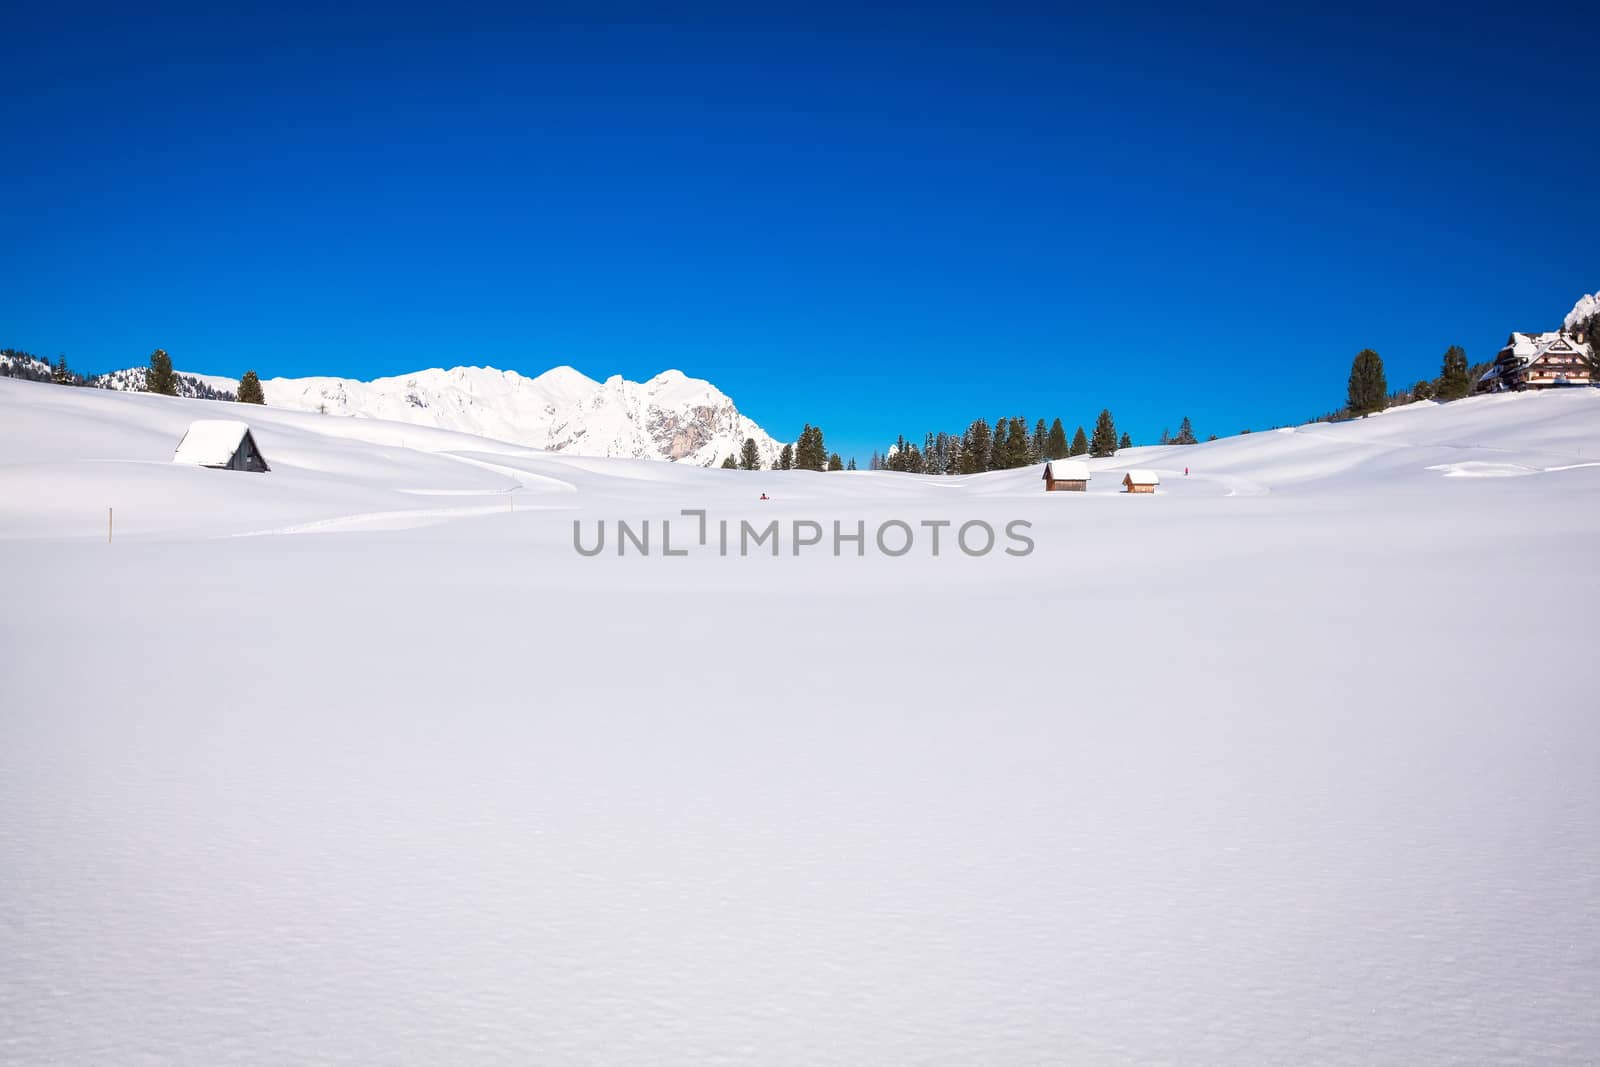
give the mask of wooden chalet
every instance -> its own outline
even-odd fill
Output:
[[[270,468],[256,443],[248,425],[242,421],[201,419],[193,421],[175,450],[173,462],[179,464],[241,471],[268,472]]]
[[[1155,493],[1159,484],[1159,477],[1155,471],[1143,469],[1127,471],[1122,483],[1127,493]]]
[[[1068,491],[1085,492],[1091,475],[1086,463],[1081,460],[1065,459],[1049,460],[1045,465],[1043,476],[1046,491]]]
[[[1591,346],[1582,339],[1582,335],[1563,331],[1552,331],[1538,334],[1513,332],[1496,357],[1493,367],[1475,383],[1475,392],[1516,391],[1568,386],[1587,386],[1595,383],[1588,362],[1591,355]]]

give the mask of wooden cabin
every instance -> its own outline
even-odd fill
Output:
[[[1537,334],[1514,332],[1497,355],[1493,367],[1474,385],[1477,392],[1516,391],[1566,386],[1587,386],[1594,383],[1588,362],[1591,352],[1590,346],[1582,340],[1582,335],[1563,331],[1551,331]]]
[[[173,457],[173,463],[241,471],[268,472],[270,468],[256,444],[248,425],[241,420],[195,420],[178,444]]]
[[[1068,491],[1085,492],[1091,475],[1086,463],[1082,460],[1058,459],[1049,461],[1045,464],[1043,476],[1046,491]]]
[[[1143,469],[1127,471],[1122,483],[1127,493],[1155,493],[1159,484],[1159,477],[1155,471]]]

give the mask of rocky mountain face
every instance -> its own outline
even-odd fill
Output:
[[[370,381],[323,377],[266,379],[263,385],[268,406],[352,416],[387,419],[472,433],[500,440],[584,456],[660,459],[704,466],[718,465],[729,455],[738,455],[746,438],[755,440],[763,465],[769,467],[782,445],[737,410],[732,400],[709,383],[670,369],[644,382],[632,382],[615,375],[600,383],[569,367],[559,367],[531,379],[516,372],[477,367],[458,367],[447,370],[433,369]]]

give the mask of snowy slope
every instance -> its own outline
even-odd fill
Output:
[[[1500,395],[1094,461],[1088,494],[1042,494],[1038,468],[943,480],[890,473],[739,472],[553,452],[407,423],[0,381],[0,1062],[905,1063],[1589,1063],[1600,1053],[1600,733],[1589,669],[1598,579],[1585,554],[1600,535],[1600,391]],[[169,459],[191,419],[244,417],[274,471],[254,475],[177,466]],[[794,522],[912,526],[913,551],[792,549]],[[1029,521],[1032,554],[968,556],[950,547],[955,525]],[[572,534],[654,523],[651,557],[576,554]],[[781,553],[719,556],[716,524],[779,520]],[[1119,470],[1158,469],[1156,496],[1117,495]],[[704,546],[683,509],[705,509],[713,531]],[[935,556],[923,522],[952,522]],[[666,519],[683,557],[659,555]]]
[[[697,466],[717,466],[729,455],[738,455],[746,438],[754,438],[766,467],[777,457],[780,446],[711,384],[670,369],[641,384],[615,376],[598,383],[570,367],[558,367],[533,378],[491,368],[457,367],[450,370],[435,369],[367,382],[335,378],[270,379],[263,383],[269,406],[393,420],[461,431],[550,450],[588,456],[669,459]]]

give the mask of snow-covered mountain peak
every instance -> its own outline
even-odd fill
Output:
[[[707,380],[690,377],[677,369],[669,369],[648,380],[644,385],[645,389],[660,401],[681,404],[696,404],[715,405],[732,402],[723,393]]]
[[[1582,295],[1563,321],[1563,330],[1573,330],[1600,314],[1600,291],[1593,294]]]
[[[745,439],[754,439],[765,466],[770,464],[781,446],[753,422],[738,412],[731,399],[710,383],[673,369],[638,384],[614,374],[601,383],[564,364],[532,378],[489,367],[433,368],[368,382],[336,378],[268,379],[263,385],[268,405],[333,414],[383,418],[467,432],[519,444],[582,455],[663,459],[708,466],[739,453]]]
[[[593,390],[601,384],[569,365],[560,365],[544,372],[533,379],[529,379],[533,385],[548,393],[563,395],[576,395]]]

